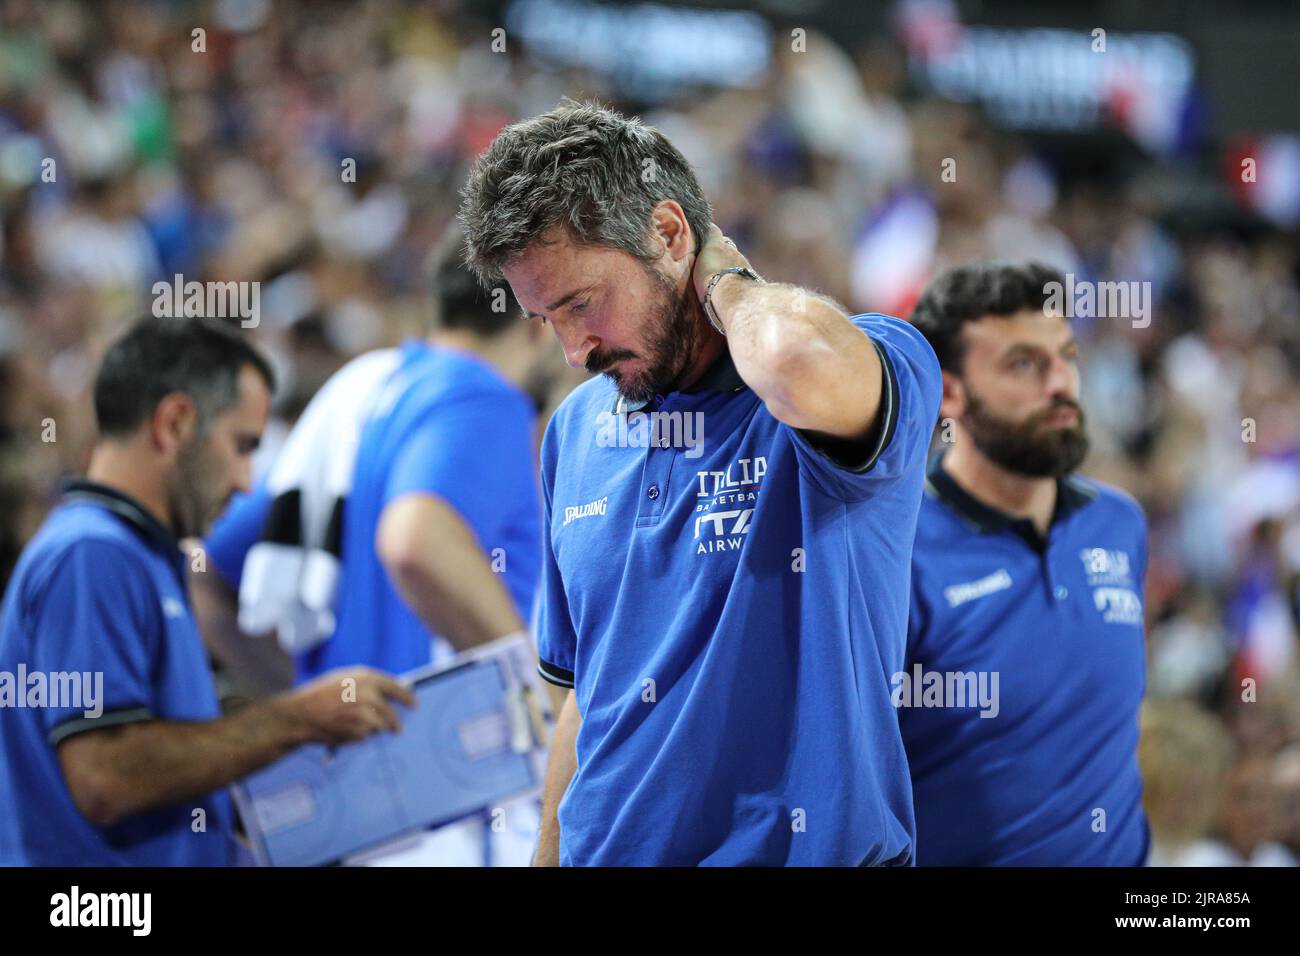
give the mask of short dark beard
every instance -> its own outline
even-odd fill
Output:
[[[700,347],[701,332],[692,314],[693,288],[689,286],[678,296],[670,279],[648,264],[645,269],[653,281],[658,294],[646,330],[644,353],[649,365],[644,371],[626,378],[618,371],[605,369],[612,363],[623,360],[641,358],[639,354],[623,349],[605,351],[595,350],[589,355],[586,365],[588,371],[605,373],[614,383],[620,395],[630,404],[641,404],[673,388],[691,365]]]
[[[216,497],[209,492],[213,470],[205,447],[207,436],[200,433],[179,454],[169,493],[170,516],[174,532],[178,539],[206,534],[215,515]]]
[[[1083,412],[1079,405],[1071,400],[1059,398],[1046,409],[1019,423],[1015,423],[989,412],[984,403],[971,393],[969,399],[966,426],[977,448],[989,459],[1007,471],[1028,477],[1059,478],[1075,470],[1087,456],[1089,445]],[[1075,426],[1042,431],[1039,424],[1062,407],[1078,411],[1079,421]]]

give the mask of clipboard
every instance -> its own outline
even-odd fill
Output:
[[[333,864],[407,835],[449,824],[518,797],[539,793],[544,773],[547,739],[546,698],[536,674],[531,648],[524,636],[509,636],[463,653],[444,665],[421,669],[402,676],[418,700],[415,710],[397,704],[403,725],[401,734],[380,733],[360,742],[337,747],[309,744],[232,786],[232,794],[243,821],[255,859],[262,866],[312,866]]]

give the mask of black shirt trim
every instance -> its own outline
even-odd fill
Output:
[[[112,487],[85,479],[75,479],[64,482],[63,501],[84,501],[93,503],[113,513],[126,522],[132,529],[166,557],[179,582],[183,596],[188,594],[185,567],[185,557],[176,534],[156,518],[136,499]]]
[[[538,668],[539,674],[549,682],[558,686],[568,688],[574,688],[574,677],[573,672],[551,664],[540,659]]]
[[[943,450],[933,454],[927,467],[926,488],[928,493],[942,501],[956,513],[960,519],[974,530],[983,533],[992,533],[1010,529],[1024,537],[1031,546],[1041,551],[1044,543],[1030,521],[1010,515],[978,500],[958,484],[942,467]],[[1098,497],[1098,492],[1072,475],[1057,479],[1057,496],[1051,524],[1054,525],[1070,513],[1087,505]]]
[[[137,707],[103,713],[98,717],[73,717],[50,730],[47,735],[47,742],[55,748],[61,741],[81,733],[120,725],[155,720],[153,713],[147,707]]]
[[[861,443],[834,439],[815,437],[807,432],[800,432],[812,447],[839,468],[850,473],[861,474],[870,470],[888,448],[894,436],[899,416],[900,394],[896,375],[889,355],[878,341],[871,339],[879,357],[882,371],[881,400],[875,431],[876,441],[864,460],[860,458]]]
[[[64,482],[64,500],[92,501],[123,518],[136,530],[152,542],[167,550],[169,555],[180,550],[179,541],[173,531],[164,525],[136,499],[112,487],[85,479],[75,479]]]

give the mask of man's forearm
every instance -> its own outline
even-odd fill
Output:
[[[576,738],[581,725],[581,719],[573,692],[570,691],[557,720],[544,782],[542,815],[537,849],[534,859],[534,866],[558,866],[561,835],[557,816],[558,806],[576,770]]]
[[[775,283],[761,284],[731,275],[720,282],[711,301],[725,326],[731,357],[741,377],[779,419],[794,427],[813,430],[831,430],[835,423],[822,416],[817,394],[855,377],[854,387],[869,389],[863,362],[870,364],[870,340],[850,322],[842,310],[816,293],[791,285]]]
[[[510,605],[510,597],[499,577],[485,566],[473,567],[474,557],[467,557],[465,566],[456,575],[465,585],[457,591],[447,587],[441,578],[418,570],[411,569],[391,575],[395,588],[429,630],[446,638],[457,651],[463,651],[507,635],[524,631],[526,625]]]
[[[63,760],[65,773],[81,775],[82,779],[68,781],[74,794],[92,795],[81,809],[91,821],[104,825],[130,815],[194,799],[229,784],[270,763],[311,739],[308,728],[280,698],[252,704],[232,715],[212,721],[193,723],[153,720],[88,732],[98,738],[92,743],[73,736],[61,743],[60,749],[85,747],[89,742],[98,749],[93,760]],[[96,779],[83,779],[88,772]]]

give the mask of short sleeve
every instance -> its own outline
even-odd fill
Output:
[[[91,538],[74,542],[58,562],[47,582],[32,602],[30,612],[31,654],[30,671],[43,673],[47,682],[62,681],[62,690],[80,681],[82,694],[70,696],[50,688],[50,705],[42,708],[43,727],[52,746],[74,733],[153,718],[152,675],[162,633],[161,604],[146,569],[137,557],[116,543]]]
[[[575,684],[576,635],[553,547],[551,533],[552,509],[552,489],[557,457],[557,434],[556,419],[552,418],[543,440],[541,462],[543,506],[542,545],[543,549],[542,576],[534,623],[539,661],[539,672],[547,681],[562,687],[573,688]]]
[[[1147,564],[1149,560],[1149,538],[1147,528],[1147,514],[1135,498],[1131,505],[1134,510],[1134,518],[1135,538],[1134,545],[1135,553],[1138,558],[1138,567],[1135,568],[1134,583],[1138,589],[1139,596],[1143,599],[1143,605],[1147,599]]]
[[[930,627],[930,612],[924,597],[921,572],[914,559],[910,577],[910,592],[907,628],[906,664],[909,668],[916,659],[921,650],[921,644]]]
[[[1133,523],[1135,530],[1135,549],[1137,560],[1137,565],[1132,575],[1133,585],[1144,612],[1142,630],[1145,639],[1146,626],[1145,624],[1147,605],[1146,583],[1149,555],[1149,545],[1148,524],[1144,508],[1134,499],[1129,499],[1133,512]],[[1148,678],[1145,657],[1143,656],[1141,665],[1141,693],[1145,697],[1148,687]]]
[[[813,443],[801,430],[789,429],[803,475],[826,495],[843,500],[862,500],[874,494],[883,484],[895,481],[915,467],[924,467],[924,460],[937,419],[942,390],[941,371],[933,349],[918,330],[902,320],[878,314],[852,316],[851,322],[870,337],[880,359],[882,368],[881,403],[873,446],[856,461],[846,460],[829,449]]]
[[[427,493],[444,499],[473,526],[474,515],[493,514],[503,496],[514,493],[515,464],[521,447],[533,447],[532,417],[525,398],[502,390],[475,394],[437,408],[407,436],[395,454],[385,480],[383,498],[385,505],[409,493]]]
[[[206,554],[211,564],[233,589],[239,589],[244,561],[248,553],[261,537],[271,508],[272,496],[263,481],[249,494],[237,494],[213,526],[204,543]]]

